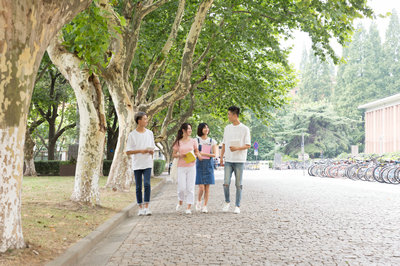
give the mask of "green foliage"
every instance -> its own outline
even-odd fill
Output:
[[[396,11],[393,10],[386,33],[385,41],[383,45],[383,49],[384,57],[382,69],[384,72],[384,83],[383,85],[387,91],[387,95],[395,94],[399,92],[400,84],[400,64],[399,66],[400,58],[400,25],[399,18]]]
[[[300,100],[304,102],[314,102],[323,100],[327,100],[329,101],[333,91],[334,69],[333,64],[331,60],[323,61],[317,56],[312,52],[310,52],[308,58],[302,62],[303,66],[302,67],[300,88]],[[307,51],[304,51],[303,56],[305,58]]]
[[[89,8],[80,13],[68,24],[63,28],[64,44],[70,52],[76,53],[78,57],[82,58],[84,63],[83,68],[86,68],[97,73],[98,67],[106,67],[112,55],[107,53],[106,52],[110,44],[110,36],[115,31],[121,31],[120,28],[115,28],[111,31],[108,27],[106,18],[103,12],[105,12],[93,3]],[[122,24],[125,25],[125,19],[122,18]]]
[[[154,160],[154,175],[157,176],[161,175],[165,168],[165,164],[166,164],[165,160]]]
[[[301,150],[301,142],[302,134],[304,133],[305,152],[312,157],[319,157],[321,152],[327,157],[335,157],[336,155],[349,150],[351,144],[348,136],[357,124],[357,122],[344,117],[340,116],[334,111],[333,106],[326,102],[320,102],[305,105],[286,110],[282,113],[280,118],[273,123],[272,132],[275,143],[277,143],[278,151],[295,158]]]
[[[34,162],[36,171],[39,174],[37,175],[52,176],[57,176],[59,175],[60,165],[60,161],[36,161]]]

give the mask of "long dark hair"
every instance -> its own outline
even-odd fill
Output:
[[[179,142],[183,137],[183,130],[186,130],[187,131],[189,126],[192,127],[190,123],[183,123],[178,131],[176,139],[173,144],[172,146],[173,146],[177,143],[179,147]]]

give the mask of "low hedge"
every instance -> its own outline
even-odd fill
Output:
[[[69,161],[34,161],[35,165],[36,171],[38,175],[54,176],[58,176],[60,171],[60,165],[71,164],[71,162]],[[165,168],[165,164],[166,164],[165,160],[154,160],[154,175],[157,176],[161,175]],[[111,167],[112,161],[113,160],[104,160],[103,163],[103,172],[104,176],[108,176]]]
[[[158,160],[154,160],[154,165],[153,167],[154,171],[154,175],[157,176],[161,175],[165,168],[165,164],[166,164],[165,160],[156,159]]]
[[[38,175],[57,176],[59,175],[60,167],[60,162],[62,161],[36,161],[34,162],[36,171]]]

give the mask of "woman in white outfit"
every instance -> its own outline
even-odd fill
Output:
[[[178,203],[176,207],[177,212],[181,207],[185,200],[187,204],[186,214],[191,214],[191,207],[194,203],[195,193],[195,187],[196,169],[195,165],[196,161],[194,155],[200,160],[202,160],[201,156],[198,149],[198,144],[196,140],[190,137],[192,133],[192,128],[190,124],[184,122],[181,126],[178,132],[177,137],[173,145],[173,158],[179,158],[178,163]]]

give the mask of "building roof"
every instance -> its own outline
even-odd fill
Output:
[[[398,104],[400,104],[400,93],[398,94],[397,94],[384,98],[371,102],[358,106],[358,109],[365,109],[369,110],[373,109],[377,109],[393,105]]]

